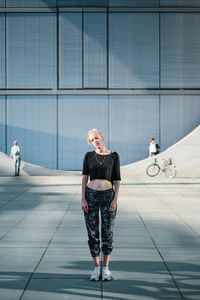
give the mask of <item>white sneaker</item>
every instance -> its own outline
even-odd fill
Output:
[[[108,268],[103,268],[102,273],[102,281],[108,281],[113,280],[113,277],[111,275],[111,270],[110,272]]]
[[[90,280],[93,281],[99,281],[100,277],[100,267],[95,267],[94,270],[91,275]]]

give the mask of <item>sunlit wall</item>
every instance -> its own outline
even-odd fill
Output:
[[[93,149],[87,145],[86,134],[92,128],[97,127],[104,133],[106,146],[120,154],[122,164],[129,163],[148,157],[148,146],[152,137],[156,138],[163,150],[183,137],[200,123],[200,2],[196,0],[85,0],[0,0],[0,151],[9,153],[13,140],[19,139],[23,160],[43,166],[56,169],[77,170],[82,169],[82,160],[85,152]]]

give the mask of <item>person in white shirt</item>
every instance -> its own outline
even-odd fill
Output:
[[[150,157],[156,155],[160,152],[160,146],[156,143],[156,139],[154,138],[152,138],[152,140],[149,146],[149,155]]]
[[[15,166],[15,176],[19,176],[20,172],[20,164],[21,160],[20,155],[20,150],[18,141],[14,141],[14,143],[12,144],[14,144],[11,148],[10,158],[14,160]]]

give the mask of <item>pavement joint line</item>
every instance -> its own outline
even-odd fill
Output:
[[[165,202],[165,200],[159,198],[157,194],[153,191],[151,189],[151,193],[153,193],[158,200],[162,203],[164,203],[164,205],[176,215],[181,222],[189,228],[199,237],[200,237],[200,234],[186,222],[182,219],[182,217],[178,215],[178,214],[170,205]]]
[[[23,218],[18,222],[9,230],[8,230],[6,234],[3,235],[0,239],[0,241],[4,238],[17,226],[36,208],[34,206],[32,209],[28,210],[27,214],[25,214]],[[0,209],[5,205],[6,205],[11,202],[15,200],[19,197],[25,193],[29,191],[29,189],[25,190],[27,191],[24,191],[19,195],[14,198],[15,199],[10,200],[2,206],[1,205]],[[52,193],[50,192],[46,194],[46,198],[47,197]],[[38,200],[37,204],[43,200],[41,199],[39,200]],[[58,185],[57,183],[56,187],[60,187],[59,183]]]
[[[34,206],[33,208],[28,211],[27,214],[25,214],[23,218],[18,222],[9,230],[8,230],[6,234],[3,235],[0,239],[0,241],[4,238],[16,227],[31,213],[35,208]],[[41,199],[40,201],[39,199],[37,203],[41,202]]]
[[[183,294],[182,293],[179,288],[178,284],[176,282],[176,280],[175,280],[173,275],[164,259],[153,238],[150,232],[143,219],[138,210],[136,205],[132,199],[131,195],[130,194],[128,189],[127,193],[129,194],[131,201],[137,212],[141,220],[149,235],[158,253],[162,260],[164,265],[165,265],[166,269],[171,277],[173,282],[179,293],[181,298],[184,300]]]
[[[102,271],[103,267],[103,257],[102,248],[100,254],[101,255],[100,258],[100,268]],[[101,291],[100,299],[103,300],[103,283],[102,279],[100,285],[101,290],[100,293]]]
[[[30,211],[29,210],[27,214],[25,214],[25,215],[21,220],[14,225],[11,229],[6,232],[7,233],[3,235],[0,239],[0,241],[4,238],[16,227],[27,217],[27,215],[31,213],[33,209],[34,211],[34,209],[33,207]]]
[[[67,207],[65,212],[57,226],[51,238],[48,243],[48,244],[45,249],[45,250],[42,255],[33,271],[30,276],[28,281],[19,299],[20,300],[21,300],[30,282],[31,281],[34,274],[39,265],[47,251],[51,242],[55,235],[59,227],[59,226],[62,222],[65,216],[69,210],[70,207],[74,199],[77,192],[78,187],[78,185],[76,190],[75,190],[71,200],[68,204],[67,202]],[[57,184],[56,187],[59,187],[59,184]],[[79,185],[80,187],[80,184]]]

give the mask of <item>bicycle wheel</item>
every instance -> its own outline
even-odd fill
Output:
[[[176,173],[176,168],[172,163],[170,166],[169,164],[166,168],[166,172],[165,170],[166,175],[170,178],[174,178],[175,177],[177,172]]]
[[[146,174],[151,177],[153,177],[157,175],[158,175],[159,171],[160,173],[160,168],[158,164],[152,164],[148,166],[146,170]]]

